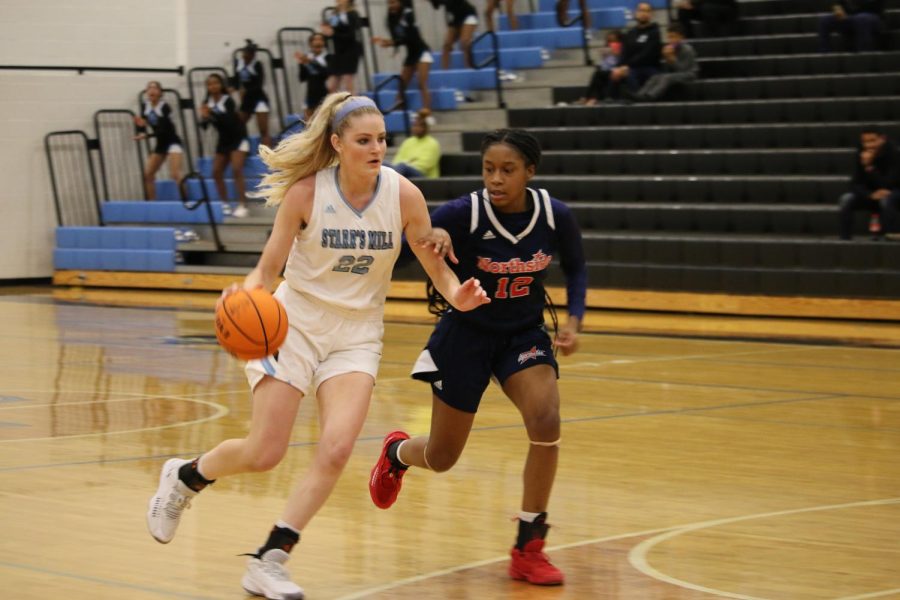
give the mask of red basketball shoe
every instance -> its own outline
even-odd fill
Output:
[[[550,562],[548,556],[543,553],[544,539],[535,538],[525,544],[522,551],[515,547],[511,550],[512,560],[509,569],[509,574],[512,579],[526,581],[531,584],[548,586],[563,584],[564,574]]]
[[[385,438],[379,460],[371,471],[369,486],[370,496],[377,507],[387,509],[395,502],[402,486],[402,478],[407,469],[396,467],[387,455],[388,448],[395,442],[410,439],[409,435],[401,431],[390,432]]]

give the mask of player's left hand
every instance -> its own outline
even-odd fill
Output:
[[[574,353],[578,347],[578,335],[576,331],[568,328],[563,328],[558,333],[553,343],[554,346],[559,349],[563,356],[568,356]]]
[[[491,299],[487,295],[486,291],[481,286],[480,281],[474,278],[470,278],[458,287],[451,301],[451,305],[456,309],[463,312],[472,310],[484,304],[490,303]]]
[[[441,228],[432,228],[430,233],[416,241],[416,245],[422,248],[427,248],[431,247],[434,253],[442,258],[448,257],[452,263],[457,264],[459,262],[453,250],[452,241],[448,232]]]

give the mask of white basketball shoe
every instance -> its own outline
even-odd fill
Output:
[[[245,591],[253,595],[264,597],[268,600],[302,600],[304,596],[304,590],[291,581],[289,574],[284,564],[289,558],[289,554],[279,549],[270,549],[263,554],[261,558],[253,557],[249,559],[246,572],[242,579],[242,585]]]
[[[179,478],[178,474],[180,467],[192,461],[174,458],[169,460],[164,464],[160,475],[158,488],[155,495],[150,499],[147,515],[147,526],[152,536],[160,543],[168,543],[173,539],[183,511],[190,506],[191,499],[199,493],[187,487]]]

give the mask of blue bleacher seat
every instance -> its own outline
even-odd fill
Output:
[[[521,48],[505,48],[500,54],[500,68],[508,70],[516,69],[539,68],[543,66],[542,47],[523,47]],[[486,40],[482,40],[474,52],[476,64],[479,64],[490,57],[494,52]],[[464,69],[463,52],[454,50],[450,55],[452,69]],[[439,65],[441,60],[442,52],[433,52],[435,64]],[[482,45],[486,45],[489,49],[481,49]]]
[[[439,89],[431,90],[432,110],[455,110],[457,107],[456,94],[456,90],[449,88],[444,89]],[[389,84],[388,88],[379,91],[379,98],[378,103],[384,109],[389,108],[393,103],[396,97],[396,85],[392,88]],[[418,89],[407,90],[406,94],[408,109],[416,111],[422,107],[421,95]],[[363,92],[370,98],[375,96],[370,92]]]
[[[147,271],[170,272],[175,270],[175,251],[157,250],[91,249],[56,248],[54,252],[54,268],[59,269],[133,271]]]
[[[146,202],[136,201],[110,201],[102,204],[101,209],[105,223],[208,223],[208,217],[205,209],[187,210],[181,202],[161,201]],[[225,218],[221,202],[212,202],[214,221],[220,224]]]
[[[433,89],[439,89],[448,88],[464,90],[483,89],[492,89],[495,84],[495,68],[485,68],[478,70],[465,69],[435,70],[430,71],[428,86]],[[376,73],[374,77],[375,86],[393,74],[389,73]],[[417,86],[417,77],[414,77],[409,86],[413,87]]]
[[[641,0],[629,0],[625,2],[619,0],[612,2],[609,0],[587,0],[588,8],[593,12],[594,9],[610,8],[613,6],[621,6],[633,11],[636,6]],[[538,12],[555,12],[556,0],[540,0],[538,7]],[[649,0],[649,2],[654,9],[662,9],[666,8],[666,0]],[[574,6],[577,7],[578,3],[574,0],[570,0],[570,7]]]
[[[57,269],[148,271],[173,271],[175,267],[175,229],[166,227],[59,227],[56,231],[56,247],[54,251],[54,264]]]
[[[606,6],[600,7],[591,7],[590,11],[593,29],[620,28],[627,26],[626,6]],[[536,29],[557,28],[559,25],[554,11],[518,14],[519,29]],[[510,31],[507,17],[503,15],[499,19],[500,31]],[[570,9],[569,17],[573,18],[580,12]],[[571,1],[570,5],[577,6],[577,2]]]

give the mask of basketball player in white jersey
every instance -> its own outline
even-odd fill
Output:
[[[382,348],[384,302],[394,262],[400,251],[402,233],[410,240],[426,240],[432,230],[423,194],[410,182],[382,164],[386,148],[384,118],[370,99],[339,92],[327,96],[304,131],[279,144],[275,150],[261,148],[261,155],[271,171],[262,182],[269,204],[279,206],[272,232],[256,267],[242,283],[245,290],[261,286],[270,290],[286,261],[284,278],[274,295],[284,303],[291,324],[286,341],[275,355],[247,363],[246,371],[253,393],[253,413],[247,438],[226,440],[195,460],[170,459],[163,467],[156,495],[151,499],[147,516],[149,531],[161,544],[171,542],[183,511],[198,492],[218,478],[239,473],[268,471],[285,456],[301,398],[314,394],[319,412],[320,438],[310,469],[292,490],[286,508],[264,544],[250,558],[242,583],[247,592],[274,600],[293,600],[304,597],[302,589],[290,580],[284,565],[302,530],[329,496],[350,456],[368,410]],[[442,258],[424,244],[414,245],[416,255],[436,285],[458,310],[467,311],[490,301],[476,279],[461,284]],[[238,288],[234,286],[223,293],[223,297]]]

